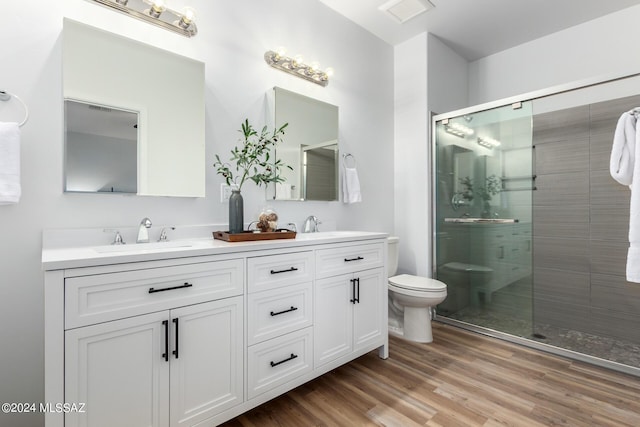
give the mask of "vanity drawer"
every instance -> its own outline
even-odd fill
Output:
[[[288,285],[307,282],[313,280],[313,253],[310,251],[248,258],[248,291],[249,293],[272,289]]]
[[[69,329],[176,307],[239,295],[243,294],[243,259],[183,265],[77,277],[65,279],[65,329]]]
[[[312,328],[306,328],[301,330],[251,346],[248,350],[248,398],[251,399],[259,395],[302,375],[311,372],[313,367],[312,362]]]
[[[383,266],[384,262],[384,243],[374,243],[328,249],[317,250],[316,262],[317,278],[328,277]]]
[[[265,292],[249,294],[248,299],[248,344],[251,345],[312,325],[313,318],[312,309],[312,281],[303,284],[288,286]]]

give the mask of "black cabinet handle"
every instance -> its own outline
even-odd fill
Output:
[[[179,355],[178,343],[179,341],[178,336],[179,326],[179,322],[178,318],[175,318],[172,320],[175,325],[175,348],[172,353],[174,354],[176,359],[178,359]]]
[[[351,262],[355,261],[364,260],[364,258],[360,256],[357,256],[359,257],[349,259],[347,258],[344,259],[344,262]]]
[[[271,367],[274,367],[284,363],[292,360],[298,357],[298,356],[293,353],[291,353],[291,356],[286,359],[282,360],[283,361],[275,362],[271,361],[270,364]]]
[[[361,279],[357,278],[355,280],[357,283],[357,288],[356,286],[357,292],[357,297],[355,299],[356,303],[360,303],[359,299],[360,293],[360,280]]]
[[[169,339],[169,333],[168,320],[161,321],[164,328],[165,340],[165,350],[161,357],[163,357],[165,361],[169,361],[168,343]]]
[[[298,271],[298,268],[294,267],[291,267],[291,268],[283,270],[271,270],[270,272],[273,276],[273,274],[277,274],[289,272]]]
[[[149,288],[149,294],[154,293],[179,289],[191,287],[193,286],[193,284],[186,282],[182,285],[181,285],[165,288],[156,289],[152,287],[153,288]]]
[[[270,312],[270,316],[275,316],[290,312],[298,310],[298,308],[293,306],[291,306],[290,309],[287,309],[282,311],[276,312],[272,311]]]

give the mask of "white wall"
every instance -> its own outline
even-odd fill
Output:
[[[394,158],[395,180],[395,234],[400,238],[398,272],[423,275],[428,274],[428,244],[429,240],[428,217],[428,152],[427,148],[428,126],[427,87],[427,34],[424,33],[394,47],[395,73],[394,79],[395,89],[395,145]]]
[[[467,62],[434,36],[424,33],[395,47],[395,232],[400,238],[399,272],[431,277],[431,231],[429,226],[431,219],[431,163],[429,143],[431,113],[441,113],[464,107],[467,101]]]
[[[588,22],[478,60],[470,64],[469,75],[469,106],[517,95],[571,82],[612,74],[640,73],[640,56],[636,52],[635,43],[640,36],[640,4]]]
[[[25,101],[30,110],[30,120],[22,129],[22,199],[18,205],[0,206],[0,327],[0,402],[41,402],[43,398],[43,298],[40,259],[42,229],[52,228],[123,226],[135,226],[144,216],[149,216],[157,226],[227,222],[227,205],[219,202],[220,179],[210,166],[206,173],[206,198],[194,199],[108,195],[62,194],[63,132],[61,42],[62,20],[66,17],[173,51],[206,63],[206,154],[208,167],[213,163],[215,153],[226,154],[238,140],[240,123],[247,117],[260,126],[266,121],[265,93],[275,85],[340,106],[340,145],[356,157],[362,183],[363,203],[349,207],[337,202],[270,202],[284,221],[302,222],[307,215],[315,214],[327,224],[343,229],[393,231],[393,49],[319,3],[293,0],[175,0],[174,6],[190,4],[198,10],[199,35],[188,39],[114,12],[87,0],[64,0],[60,2],[4,2],[3,7],[3,24],[0,28],[0,88],[15,93]],[[286,45],[292,53],[302,52],[310,60],[316,58],[325,66],[334,66],[336,73],[328,87],[323,88],[268,67],[263,59],[264,51]],[[266,203],[262,191],[248,185],[245,191],[245,217],[254,217]],[[42,415],[0,415],[0,425],[17,427],[43,425]],[[18,120],[22,112],[18,109],[1,108],[0,120]],[[130,75],[144,83],[144,76]]]
[[[428,44],[428,104],[430,112],[436,115],[466,107],[468,104],[468,81],[469,77],[468,70],[469,62],[446,45],[440,39],[429,33]]]

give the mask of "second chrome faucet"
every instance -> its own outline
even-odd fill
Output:
[[[141,222],[139,226],[138,233],[136,241],[136,243],[148,243],[149,241],[149,236],[148,229],[151,228],[152,224],[151,220],[146,217],[141,220]]]

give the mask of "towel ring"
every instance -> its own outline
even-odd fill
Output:
[[[351,154],[349,153],[345,153],[347,154],[343,154],[343,160],[345,167],[355,168],[356,166],[356,161],[355,157]],[[353,163],[353,165],[351,166],[347,165],[347,163],[350,158]]]
[[[23,106],[25,110],[25,116],[22,122],[18,123],[21,128],[27,121],[29,116],[29,113],[27,105],[16,95],[9,93],[10,92],[0,90],[0,101],[9,101],[12,97],[19,101]]]

